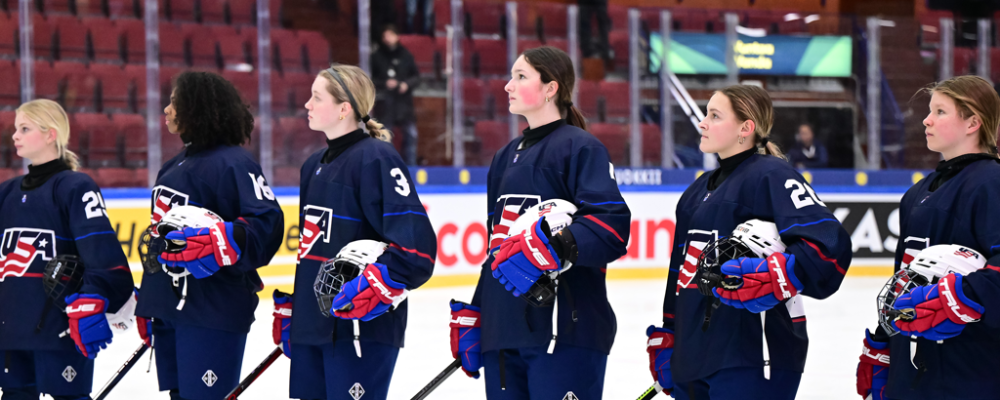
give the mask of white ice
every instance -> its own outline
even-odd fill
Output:
[[[810,344],[807,365],[798,393],[798,399],[859,399],[855,391],[855,370],[860,353],[864,329],[876,325],[875,297],[887,278],[851,278],[846,279],[840,291],[826,300],[806,299],[806,307]],[[648,325],[660,323],[665,282],[658,280],[615,280],[608,283],[610,300],[617,315],[618,333],[609,358],[603,397],[610,400],[637,398],[652,383],[645,346],[645,330]],[[391,384],[389,399],[409,399],[452,361],[449,348],[448,301],[453,298],[467,300],[471,298],[473,287],[452,287],[411,291],[406,346],[400,352]],[[256,314],[257,320],[249,334],[243,368],[244,377],[274,348],[271,336],[272,302],[262,299]],[[158,392],[154,364],[152,372],[146,373],[149,362],[148,355],[129,373],[107,399],[168,399],[166,392]],[[113,343],[98,356],[94,390],[95,394],[139,345],[138,335],[133,331],[116,335]],[[289,360],[282,356],[239,398],[247,400],[288,398]],[[427,399],[485,399],[483,379],[474,380],[457,371],[435,391]],[[781,351],[780,345],[772,344],[771,352]],[[343,399],[351,399],[346,392]]]

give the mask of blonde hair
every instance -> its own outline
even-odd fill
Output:
[[[759,146],[764,140],[769,138],[774,119],[774,112],[771,98],[765,90],[757,86],[747,85],[732,85],[716,92],[727,96],[738,119],[742,121],[752,120],[755,124],[754,139],[754,144]],[[760,150],[762,154],[767,154],[784,159],[783,153],[775,143],[768,141]]]
[[[979,145],[986,148],[989,154],[997,156],[998,127],[1000,129],[1000,97],[990,83],[979,76],[966,75],[951,78],[924,89],[929,92],[936,92],[947,96],[954,100],[960,116],[965,120],[975,114],[982,122],[979,130]]]
[[[70,135],[70,127],[68,115],[62,107],[57,103],[51,100],[45,99],[36,99],[23,104],[16,109],[16,113],[20,113],[39,126],[40,130],[47,133],[51,129],[56,130],[56,139],[55,143],[59,157],[74,171],[79,169],[79,160],[76,154],[67,148]]]
[[[356,103],[351,106],[356,108],[355,114],[347,117],[357,119],[356,115],[367,116],[374,106],[376,92],[374,84],[361,68],[352,65],[332,64],[330,68],[322,71],[318,74],[327,80],[327,90],[338,103],[350,102],[350,98],[336,78],[329,72],[334,71],[344,83]],[[371,117],[365,124],[365,128],[371,137],[387,142],[391,142],[391,132],[385,129],[383,125]],[[362,121],[357,121],[360,125]]]

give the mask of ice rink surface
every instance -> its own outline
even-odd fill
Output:
[[[861,348],[864,328],[876,326],[875,297],[887,278],[853,278],[848,278],[836,294],[825,300],[806,299],[806,313],[810,342],[808,362],[798,393],[798,399],[855,399],[855,370]],[[610,300],[617,315],[618,333],[609,358],[603,397],[608,400],[635,399],[652,384],[645,347],[645,329],[649,324],[660,324],[665,283],[659,280],[615,280],[608,283]],[[449,299],[469,300],[473,294],[472,286],[414,290],[410,296],[410,313],[405,346],[400,352],[390,389],[389,399],[409,399],[452,361],[449,345]],[[249,335],[243,365],[243,376],[249,373],[274,347],[271,334],[272,302],[263,298],[256,312],[257,319]],[[157,392],[155,369],[147,374],[148,352],[111,394],[108,400],[167,399],[167,394]],[[98,390],[139,345],[140,341],[134,330],[116,336],[112,344],[98,356],[94,393]],[[288,399],[289,360],[281,356],[241,398],[247,400]],[[467,377],[459,371],[441,385],[428,399],[485,399],[483,379],[475,380]],[[772,343],[771,352],[781,351],[781,346]]]

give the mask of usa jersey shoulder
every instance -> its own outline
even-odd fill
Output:
[[[1,183],[0,184],[0,201],[6,197],[12,189],[19,186],[24,177],[22,176],[17,176]]]

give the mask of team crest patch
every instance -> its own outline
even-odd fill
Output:
[[[579,398],[571,391],[570,391],[566,393],[566,395],[561,399],[564,400],[579,400]]]
[[[364,395],[365,391],[360,383],[357,382],[350,388],[349,393],[354,400],[358,400]]]
[[[75,378],[77,376],[77,372],[75,370],[72,366],[66,366],[66,367],[62,373],[62,376],[66,381],[71,383]]]
[[[0,282],[9,277],[23,277],[36,257],[43,261],[49,261],[57,255],[55,245],[56,237],[53,230],[49,230],[29,228],[9,228],[4,230],[0,246]]]
[[[207,385],[205,386],[211,387],[216,383],[218,379],[216,375],[212,370],[207,370],[203,376],[202,377],[202,381]]]

